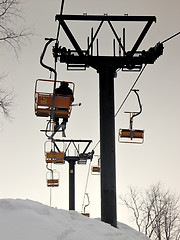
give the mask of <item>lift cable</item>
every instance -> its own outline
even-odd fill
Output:
[[[177,32],[177,33],[168,38],[161,42],[161,44],[163,44],[168,41],[180,34],[180,32]]]
[[[65,0],[62,0],[61,5],[60,11],[60,15],[62,15],[63,11],[64,5]],[[59,21],[57,33],[56,41],[58,42],[58,40],[60,32],[60,21]]]
[[[93,150],[96,149],[96,148],[100,142],[100,140],[99,140],[93,149]]]
[[[57,76],[56,65],[57,61],[57,57],[56,55],[54,56],[55,60],[55,65],[54,69],[56,73],[54,79],[53,93],[52,106],[52,120],[54,116],[53,112],[55,101],[55,92],[56,86]],[[56,39],[55,48],[56,49],[58,49],[59,45],[58,47],[59,43],[58,40],[60,32],[60,23],[59,21],[57,35]],[[62,15],[64,4],[64,0],[62,0],[61,5],[60,15]]]
[[[57,58],[58,58],[57,53],[59,49],[59,41],[58,41],[60,33],[60,20],[59,22],[57,32],[56,38],[56,42],[53,50],[55,61],[55,68],[56,70]],[[60,15],[62,15],[64,7],[64,4],[65,0],[62,0],[60,10]]]
[[[116,117],[123,106],[130,94],[134,87],[138,81],[144,70],[147,65],[148,64],[145,64],[141,71],[136,79],[134,83],[130,89],[124,100],[118,109],[115,115],[115,117]]]

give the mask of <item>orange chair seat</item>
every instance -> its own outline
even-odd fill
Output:
[[[46,152],[45,157],[46,155],[46,163],[64,163],[64,152],[56,152],[50,151],[52,152]]]
[[[52,109],[53,95],[49,93],[39,93],[37,92],[35,96],[35,112],[36,116],[39,116],[46,117],[50,116]],[[63,118],[67,118],[70,116],[72,100],[71,101],[71,96],[63,95],[56,95],[55,99],[54,108],[54,116],[56,117]]]
[[[120,132],[120,137],[125,138],[143,138],[144,136],[144,131],[142,130],[133,130],[125,129],[121,129]]]
[[[47,186],[50,187],[58,187],[59,185],[59,179],[47,179]]]
[[[87,217],[90,217],[90,213],[80,213],[83,215]]]
[[[100,167],[92,167],[92,172],[100,172]]]

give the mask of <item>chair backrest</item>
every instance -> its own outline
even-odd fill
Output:
[[[64,164],[64,152],[56,152],[50,151],[52,152],[47,152],[45,153],[46,163],[56,163],[54,164],[58,163],[56,164],[60,163]]]

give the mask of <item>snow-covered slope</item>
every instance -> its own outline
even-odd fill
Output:
[[[92,240],[96,239],[99,240],[148,240],[148,238],[142,234],[122,223],[118,223],[118,229],[114,228],[113,227],[98,220],[85,217],[75,211],[71,211],[61,210],[44,205],[40,203],[29,200],[13,199],[0,199],[0,239],[5,240]]]

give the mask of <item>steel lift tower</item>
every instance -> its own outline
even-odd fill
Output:
[[[58,14],[55,19],[60,22],[58,23],[64,31],[74,48],[72,49],[68,49],[64,46],[59,46],[56,44],[53,50],[54,57],[60,60],[61,63],[67,63],[67,70],[86,70],[87,67],[91,67],[97,70],[99,75],[100,121],[100,146],[101,168],[101,220],[112,225],[112,226],[117,227],[116,205],[116,178],[115,155],[115,132],[114,109],[114,77],[115,79],[117,68],[126,71],[140,71],[145,64],[153,64],[158,57],[163,54],[163,46],[160,42],[154,47],[149,48],[147,51],[139,51],[138,49],[140,45],[151,26],[157,19],[153,16],[131,16],[123,15],[125,16],[93,15],[89,15],[85,14],[81,15],[70,15]],[[99,32],[104,24],[108,24],[114,36],[114,42],[118,43],[119,51],[118,57],[115,53],[115,43],[114,46],[114,51],[112,56],[100,56],[98,50],[98,43],[97,46],[97,54],[93,56],[93,46]],[[134,45],[130,51],[126,51],[125,46],[125,29],[123,29],[123,36],[119,37],[113,25],[114,22],[144,22],[144,27]],[[67,23],[69,21],[83,21],[100,22],[95,32],[91,28],[91,36],[87,41],[87,49],[83,50],[82,49],[76,40]]]

